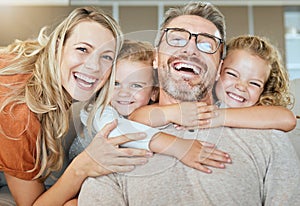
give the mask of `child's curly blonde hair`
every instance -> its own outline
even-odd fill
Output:
[[[239,49],[245,50],[259,57],[265,61],[271,68],[269,77],[267,81],[264,86],[264,89],[256,105],[266,105],[283,106],[285,107],[292,106],[293,102],[289,90],[289,81],[288,74],[286,69],[283,65],[281,56],[277,48],[269,42],[269,40],[264,37],[253,36],[249,35],[244,35],[233,38],[227,44],[227,54],[234,50]]]

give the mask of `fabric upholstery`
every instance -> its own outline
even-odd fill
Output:
[[[292,94],[293,94],[295,102],[294,106],[292,109],[292,110],[296,116],[300,116],[300,79],[295,79],[291,81],[290,88]],[[300,120],[298,117],[297,121],[297,125],[295,129],[293,131],[289,132],[289,136],[298,154],[299,159],[300,157]]]

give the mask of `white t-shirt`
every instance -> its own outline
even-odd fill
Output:
[[[96,133],[100,131],[106,124],[111,122],[115,119],[119,120],[116,128],[109,133],[109,137],[114,137],[131,133],[144,132],[147,136],[145,139],[136,141],[129,142],[120,146],[127,147],[143,149],[149,150],[149,145],[150,141],[154,135],[160,131],[160,130],[126,119],[118,114],[118,113],[112,106],[108,106],[103,109],[102,115],[100,109],[97,110],[93,121],[92,135],[89,135],[87,129],[87,121],[89,114],[87,111],[82,109],[80,112],[80,118],[82,123],[85,127],[83,133],[84,133],[84,137],[77,136],[74,141],[70,149],[69,154],[70,160],[80,153],[89,145]]]

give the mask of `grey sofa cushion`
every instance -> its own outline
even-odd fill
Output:
[[[294,97],[295,103],[293,108],[292,109],[292,110],[296,116],[300,116],[300,79],[295,79],[290,82],[290,90]],[[296,128],[292,131],[288,133],[289,137],[291,140],[298,154],[299,159],[300,157],[300,119],[297,119],[297,123]]]
[[[3,206],[16,206],[16,204],[11,195],[7,186],[4,186],[0,187],[0,205]]]

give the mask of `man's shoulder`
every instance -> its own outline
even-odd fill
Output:
[[[213,135],[217,134],[222,136],[223,135],[230,135],[239,137],[240,136],[246,137],[248,136],[253,137],[251,136],[264,137],[269,137],[267,138],[274,137],[288,137],[287,133],[279,130],[271,129],[260,129],[244,128],[224,127],[220,127],[204,129],[188,130],[180,131],[176,130],[174,126],[171,124],[167,125],[167,126],[160,128],[160,130],[165,131],[169,133],[174,133],[183,135],[186,134],[211,135]]]
[[[223,127],[222,130],[227,133],[231,134],[234,136],[239,136],[241,135],[253,137],[253,136],[260,137],[265,137],[269,138],[274,137],[287,137],[287,134],[284,132],[279,130],[271,129],[259,129],[241,128]]]
[[[258,145],[260,144],[264,146],[271,146],[278,145],[280,148],[282,144],[287,145],[291,144],[289,139],[287,133],[283,132],[279,130],[269,129],[256,129],[238,128],[234,128],[224,127],[222,131],[223,133],[222,137],[226,139],[233,139],[233,141],[237,140],[237,139],[245,144],[252,145]]]
[[[269,152],[273,154],[275,148],[280,151],[285,152],[283,151],[288,150],[291,152],[295,151],[288,135],[284,132],[279,130],[269,129],[255,129],[233,128],[228,128],[224,127],[222,136],[225,140],[226,141],[232,142],[239,143],[239,145],[243,145],[248,146],[252,148],[260,148],[264,153],[268,153]]]

